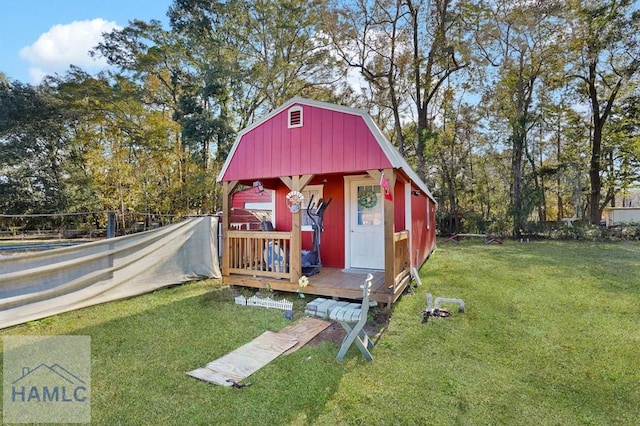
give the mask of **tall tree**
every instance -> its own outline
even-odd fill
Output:
[[[636,2],[631,0],[574,0],[569,2],[569,25],[572,37],[569,51],[574,55],[571,62],[571,76],[579,81],[577,89],[589,106],[592,123],[591,148],[589,173],[590,187],[589,210],[590,223],[597,224],[601,219],[602,209],[613,194],[609,193],[602,201],[602,171],[605,160],[603,156],[603,140],[606,124],[616,104],[637,77],[640,70],[640,13]]]
[[[605,160],[603,166],[603,184],[606,188],[608,201],[612,207],[616,207],[616,195],[622,192],[624,204],[624,195],[632,188],[640,183],[640,99],[637,94],[624,99],[620,106],[613,109],[609,124],[609,130],[603,140],[603,156]],[[629,205],[620,205],[624,207]]]
[[[413,99],[417,112],[417,137],[415,148],[418,173],[425,180],[427,176],[427,168],[425,150],[429,141],[434,135],[433,123],[438,114],[434,114],[434,104],[444,85],[453,74],[469,66],[469,53],[466,47],[467,29],[462,18],[461,8],[457,10],[453,9],[455,2],[451,0],[440,0],[422,1],[406,0],[406,5],[409,11],[412,43],[412,57]]]
[[[378,102],[378,107],[390,110],[393,118],[392,132],[400,153],[405,156],[415,155],[418,174],[423,178],[427,178],[428,170],[426,152],[429,139],[435,138],[433,123],[440,109],[437,102],[443,93],[443,85],[452,74],[468,66],[467,51],[464,43],[465,33],[460,12],[452,10],[454,1],[448,0],[374,0],[376,1],[335,2],[325,17],[325,25],[340,56],[349,66],[358,69],[363,77],[371,85],[371,94]],[[404,125],[412,119],[416,121],[414,140],[407,141],[403,132]]]
[[[403,0],[376,0],[372,2],[359,1],[351,3],[335,2],[326,12],[324,25],[338,54],[347,65],[358,70],[362,78],[369,84],[370,90],[369,98],[377,104],[372,109],[373,114],[382,115],[386,109],[393,118],[392,125],[393,138],[401,154],[406,156],[402,122],[402,116],[406,114],[407,103],[402,100],[408,98],[406,79],[410,70],[410,44],[411,34],[407,25],[409,13]]]
[[[214,180],[215,161],[226,157],[233,135],[227,106],[228,90],[225,85],[226,63],[212,56],[208,62],[200,61],[192,46],[188,45],[189,40],[174,32],[166,30],[156,21],[147,22],[134,21],[127,27],[105,35],[105,40],[97,46],[95,54],[101,54],[145,89],[140,100],[150,107],[168,111],[172,119],[180,125],[180,131],[175,136],[176,145],[182,150],[179,171],[182,190],[178,197],[194,212],[211,212],[218,208]]]
[[[0,205],[5,212],[18,213],[45,213],[62,211],[67,207],[65,194],[63,166],[66,154],[64,147],[65,119],[63,113],[52,101],[43,88],[17,82],[0,82],[0,189],[3,195],[0,200]]]
[[[582,218],[586,197],[583,201],[583,181],[588,171],[587,153],[589,149],[589,123],[574,107],[577,102],[571,92],[565,87],[542,101],[540,109],[542,120],[540,127],[547,139],[547,150],[540,162],[540,174],[548,177],[543,187],[548,193],[544,198],[549,201],[547,219],[553,217],[557,222],[566,217]]]
[[[218,63],[224,64],[227,70],[225,86],[229,91],[228,98],[229,107],[238,121],[234,123],[238,128],[244,127],[258,116],[275,108],[293,96],[327,95],[322,89],[333,86],[342,76],[336,74],[335,61],[319,28],[320,19],[318,10],[324,6],[321,0],[306,1],[302,0],[219,1],[176,0],[169,12],[172,29],[186,38],[193,56],[201,69],[207,64]]]
[[[477,183],[473,181],[473,141],[478,138],[475,130],[478,117],[474,110],[466,103],[460,99],[456,100],[452,88],[444,92],[442,119],[435,137],[428,149],[428,157],[433,164],[440,181],[435,184],[441,188],[440,207],[448,216],[449,233],[456,233],[461,232],[459,218],[463,210],[470,211],[474,201],[473,194],[476,190]]]
[[[511,153],[511,212],[513,235],[519,238],[525,227],[525,223],[533,205],[527,201],[534,193],[529,189],[535,187],[525,180],[526,173],[525,162],[528,149],[530,131],[536,123],[536,94],[540,87],[545,72],[560,72],[558,52],[560,23],[557,19],[559,4],[555,2],[543,1],[533,3],[526,0],[520,1],[498,1],[483,9],[484,17],[480,24],[484,34],[480,44],[485,59],[490,66],[495,68],[496,85],[489,87],[484,99],[492,108],[492,114],[508,126],[508,147]]]
[[[68,180],[81,193],[84,185],[93,191],[93,198],[99,200],[101,209],[111,209],[123,212],[128,211],[164,213],[192,213],[191,206],[181,204],[176,194],[182,182],[175,178],[180,167],[180,154],[171,141],[179,127],[167,113],[157,108],[149,108],[141,99],[146,91],[127,78],[104,75],[91,76],[78,69],[72,69],[67,75],[47,80],[58,102],[70,118],[67,123],[68,133],[66,148],[72,158],[77,159],[77,164],[69,175]]]

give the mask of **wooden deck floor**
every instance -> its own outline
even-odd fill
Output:
[[[322,267],[320,273],[310,276],[308,285],[304,290],[304,294],[354,300],[362,297],[362,290],[360,286],[364,284],[367,275],[370,271],[373,275],[372,288],[370,300],[385,304],[389,303],[389,294],[384,283],[384,270],[346,270],[339,268]],[[297,283],[289,283],[284,280],[236,275],[223,277],[223,283],[230,285],[236,285],[257,288],[265,288],[268,283],[273,290],[279,291],[296,292],[298,288]]]

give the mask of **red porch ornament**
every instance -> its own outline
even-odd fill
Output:
[[[391,195],[389,184],[384,175],[384,173],[381,173],[380,185],[384,190],[384,198],[390,201],[392,201],[392,193]]]
[[[297,191],[290,191],[286,196],[286,200],[287,206],[291,213],[296,213],[300,211],[300,207],[304,199],[303,194]]]

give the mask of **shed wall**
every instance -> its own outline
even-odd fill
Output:
[[[390,168],[391,164],[364,120],[361,116],[303,105],[303,127],[287,129],[287,110],[283,111],[265,122],[253,128],[243,135],[223,178],[224,181],[253,179],[257,176],[265,178],[296,175],[358,172],[363,170]]]
[[[344,186],[342,176],[318,176],[310,182],[311,185],[324,184],[323,195],[326,200],[332,198],[331,203],[324,212],[323,220],[324,230],[321,236],[321,258],[324,266],[341,268],[345,267],[344,224]],[[292,226],[292,214],[286,206],[286,195],[289,191],[287,187],[283,185],[276,190],[276,221],[275,226],[276,230],[290,231]],[[313,232],[302,231],[302,249],[311,250],[313,246]]]
[[[632,223],[630,222],[640,223],[640,208],[608,208],[604,210],[605,219],[608,226],[611,226],[623,223]]]

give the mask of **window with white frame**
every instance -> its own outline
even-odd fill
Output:
[[[318,201],[323,198],[323,185],[308,185],[302,192],[304,199],[301,211],[301,231],[313,231],[312,224],[313,223],[307,212],[307,207],[312,195],[313,195],[313,204],[317,206]]]

